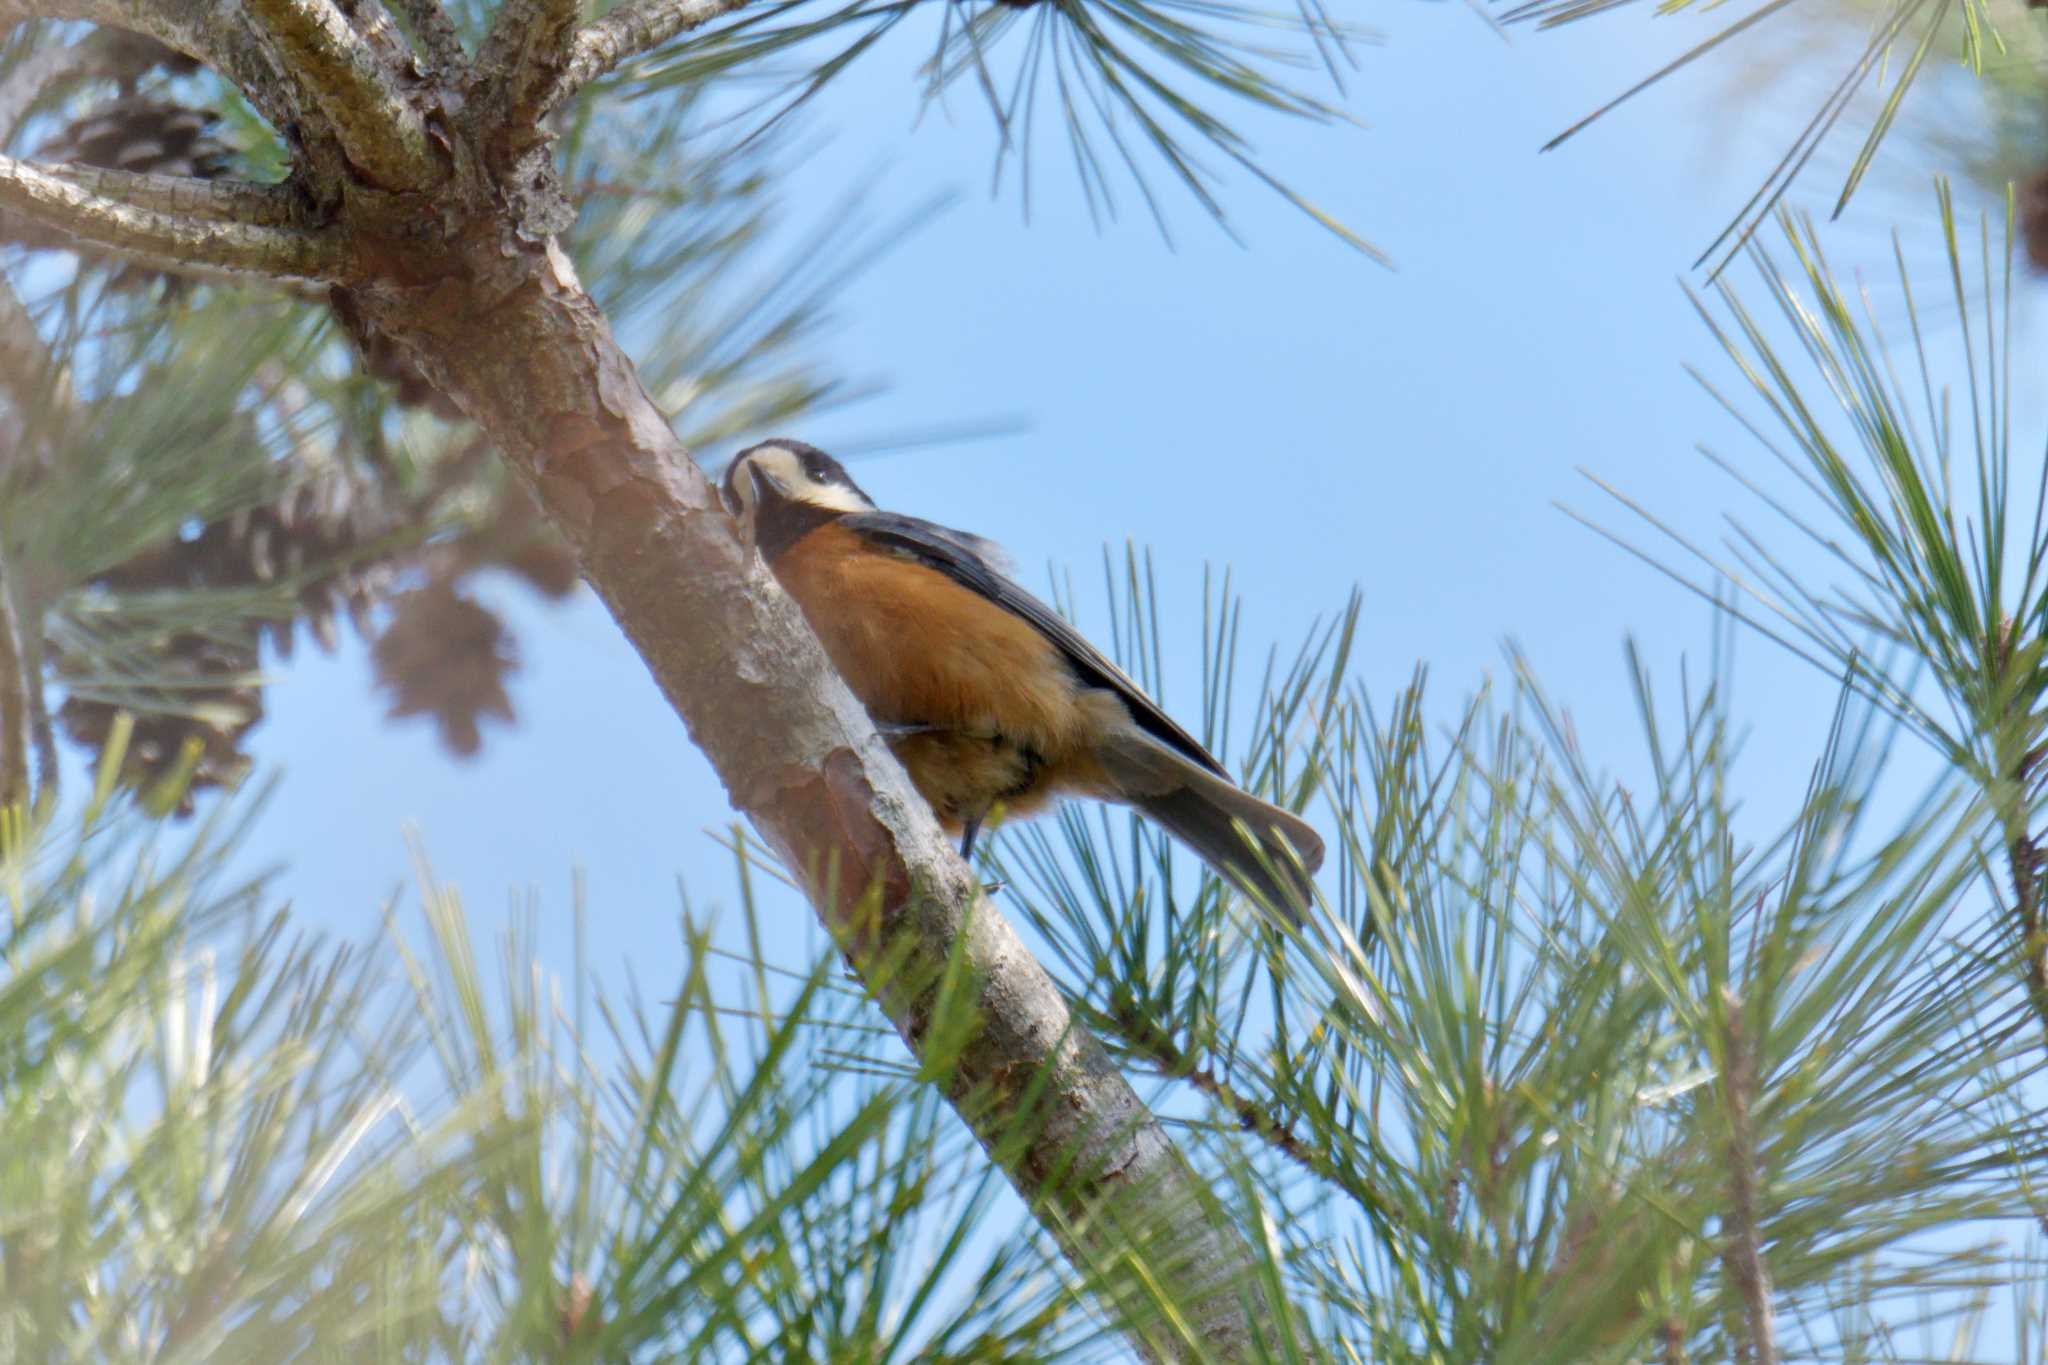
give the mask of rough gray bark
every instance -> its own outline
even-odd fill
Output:
[[[139,173],[78,164],[41,165],[37,168],[98,198],[133,207],[214,222],[238,223],[258,227],[301,227],[305,206],[288,185],[264,185],[224,180],[204,180],[151,173]]]
[[[743,7],[747,0],[626,0],[577,32],[558,83],[548,94],[548,108],[567,99],[586,84],[608,73],[633,54],[647,51],[674,37]]]
[[[747,547],[647,393],[550,233],[559,204],[538,109],[627,54],[627,41],[653,41],[719,13],[717,4],[628,6],[629,23],[569,30],[558,0],[511,0],[461,88],[396,70],[388,54],[305,32],[333,8],[329,0],[246,0],[241,47],[274,43],[295,65],[285,89],[295,127],[331,130],[300,142],[293,188],[313,216],[290,228],[262,218],[240,188],[205,202],[229,221],[131,207],[20,161],[0,165],[0,200],[94,243],[170,257],[232,229],[237,255],[194,249],[201,263],[334,280],[343,315],[400,342],[501,445],[723,780],[733,802],[804,878],[820,918],[993,1158],[1100,1291],[1135,1347],[1152,1359],[1247,1359],[1270,1313],[1253,1282],[1251,1249],[1093,1037],[1076,1028],[1056,986],[986,899],[788,599]],[[147,31],[217,46],[224,31],[166,0]],[[969,991],[976,1027],[934,1037],[936,992]],[[132,12],[144,0],[55,0],[50,9]],[[264,54],[236,51],[214,65],[233,78],[267,64]],[[152,205],[173,205],[189,186],[151,185]],[[1159,1290],[1181,1316],[1168,1322],[1151,1309]],[[365,90],[364,62],[379,63],[378,90]],[[436,130],[423,166],[419,128]],[[406,7],[416,31],[426,0]],[[141,239],[130,215],[148,212]]]
[[[323,114],[352,170],[386,189],[418,189],[433,182],[435,167],[422,114],[396,89],[372,47],[331,0],[243,0],[249,15],[269,36],[284,68],[297,76],[311,104]]]
[[[236,220],[238,213],[260,214],[252,205],[262,187],[225,184],[210,192],[206,182],[181,177],[128,175],[115,182],[69,169],[64,172],[8,157],[0,157],[0,203],[44,224],[119,255],[172,270],[183,263],[250,272],[281,279],[340,281],[350,274],[342,237],[331,229],[314,231]],[[205,214],[163,207],[181,202],[206,206]],[[116,199],[95,190],[111,185],[127,197]]]

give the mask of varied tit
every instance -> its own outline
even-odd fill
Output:
[[[1243,891],[1299,920],[1313,899],[1309,879],[1323,861],[1323,840],[1300,818],[1238,789],[1220,763],[1059,615],[997,570],[987,541],[925,521],[881,511],[833,458],[802,442],[775,439],[740,452],[724,475],[725,501],[783,586],[799,604],[827,652],[944,826],[962,834],[962,856],[971,855],[978,829],[994,809],[1024,815],[1067,793],[1127,804],[1145,813]]]

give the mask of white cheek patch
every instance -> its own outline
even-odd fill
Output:
[[[754,452],[748,458],[751,466],[765,475],[773,478],[794,496],[801,497],[806,491],[806,478],[800,460],[791,452],[780,447],[772,446]]]
[[[845,513],[858,513],[872,510],[871,505],[853,489],[837,483],[820,483],[808,473],[797,455],[783,447],[771,446],[748,456],[749,462],[763,474],[776,480],[793,499],[828,510]],[[751,507],[752,489],[742,495]]]
[[[814,484],[805,489],[805,499],[814,504],[835,511],[846,513],[862,513],[872,510],[871,504],[850,489],[837,485],[818,485]]]

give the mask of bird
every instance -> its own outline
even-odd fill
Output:
[[[735,455],[721,480],[724,503],[783,588],[796,601],[834,666],[866,709],[922,797],[970,859],[984,820],[1033,814],[1064,795],[1130,805],[1154,821],[1255,902],[1299,925],[1313,903],[1312,877],[1323,860],[1324,842],[1303,819],[1239,788],[1221,763],[1059,614],[1006,576],[1000,551],[984,538],[879,508],[835,459],[808,443],[777,437]]]

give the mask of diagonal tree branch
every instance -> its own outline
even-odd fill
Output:
[[[244,8],[278,46],[286,60],[304,81],[315,104],[331,125],[344,154],[356,170],[386,190],[424,189],[435,183],[441,173],[421,115],[394,86],[368,42],[330,0],[245,0]]]
[[[549,110],[572,98],[582,87],[610,72],[632,56],[654,49],[679,34],[694,29],[742,8],[749,0],[627,0],[576,33],[567,65],[544,101]]]
[[[188,263],[247,272],[274,278],[338,282],[347,280],[349,256],[339,234],[219,218],[196,218],[104,198],[48,168],[9,157],[0,157],[0,203],[38,222],[107,250],[172,270]],[[205,183],[194,181],[193,194],[203,196]],[[172,177],[128,177],[132,180],[177,180]]]
[[[714,491],[680,445],[554,242],[511,244],[464,250],[464,268],[435,268],[430,291],[368,287],[357,293],[372,324],[407,343],[491,436],[577,554],[584,574],[624,629],[741,810],[804,879],[816,910],[915,1054],[928,1065],[961,1116],[1076,1264],[1095,1268],[1125,1330],[1152,1359],[1250,1359],[1259,1333],[1274,1338],[1247,1243],[1091,1034],[1076,1025],[1056,985],[992,907],[790,601],[740,537]],[[938,989],[966,990],[980,1024],[968,1037],[932,1035]],[[1184,1315],[1166,1324],[1146,1311],[1162,1295]]]

